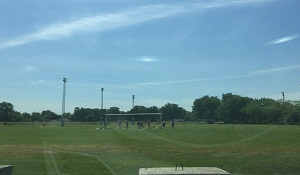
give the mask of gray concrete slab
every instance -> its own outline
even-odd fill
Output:
[[[159,168],[140,168],[139,171],[139,175],[229,175],[231,174],[219,168],[215,167],[183,167],[183,170],[181,167],[176,169],[175,167],[163,167]]]

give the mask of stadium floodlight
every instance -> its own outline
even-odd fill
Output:
[[[62,114],[61,125],[63,128],[64,124],[64,120],[65,108],[65,104],[66,90],[66,86],[67,78],[63,78],[63,83],[64,81],[63,88],[63,92],[62,107]]]
[[[283,105],[285,102],[285,97],[284,92],[282,92],[283,100]]]
[[[101,109],[103,109],[103,94],[104,88],[102,86],[101,91]]]
[[[134,108],[134,103],[135,95],[132,95],[132,108]]]

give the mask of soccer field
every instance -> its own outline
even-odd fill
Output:
[[[137,125],[129,125],[129,129],[118,128],[117,125],[108,127],[108,129],[101,130],[99,125],[85,124],[66,124],[64,128],[57,124],[43,126],[42,124],[12,124],[8,125],[0,125],[0,164],[14,165],[13,175],[69,174],[95,174],[132,175],[137,174],[140,167],[174,167],[179,162],[185,167],[217,167],[234,174],[300,174],[300,126],[270,125],[251,125],[181,124],[176,123],[173,129],[168,122],[166,128],[162,129],[147,128],[137,129]]]

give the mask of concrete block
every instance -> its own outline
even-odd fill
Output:
[[[231,174],[219,168],[215,167],[186,167],[182,168],[168,167],[163,167],[159,168],[140,168],[139,171],[139,175],[229,175]]]
[[[12,165],[0,165],[0,175],[12,175],[13,167]]]

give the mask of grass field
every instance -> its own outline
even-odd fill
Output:
[[[137,175],[140,167],[174,167],[179,162],[185,167],[218,167],[234,174],[300,174],[300,126],[254,125],[218,125],[196,124],[176,124],[174,130],[169,123],[165,129],[137,129],[136,125],[130,125],[129,129],[119,129],[114,126],[104,130],[96,129],[99,125],[81,124],[67,124],[63,128],[58,124],[50,126],[42,126],[42,124],[13,124],[7,125],[0,125],[0,165],[9,164],[14,166],[13,175],[22,175],[65,174],[71,175],[76,174],[88,174]]]

